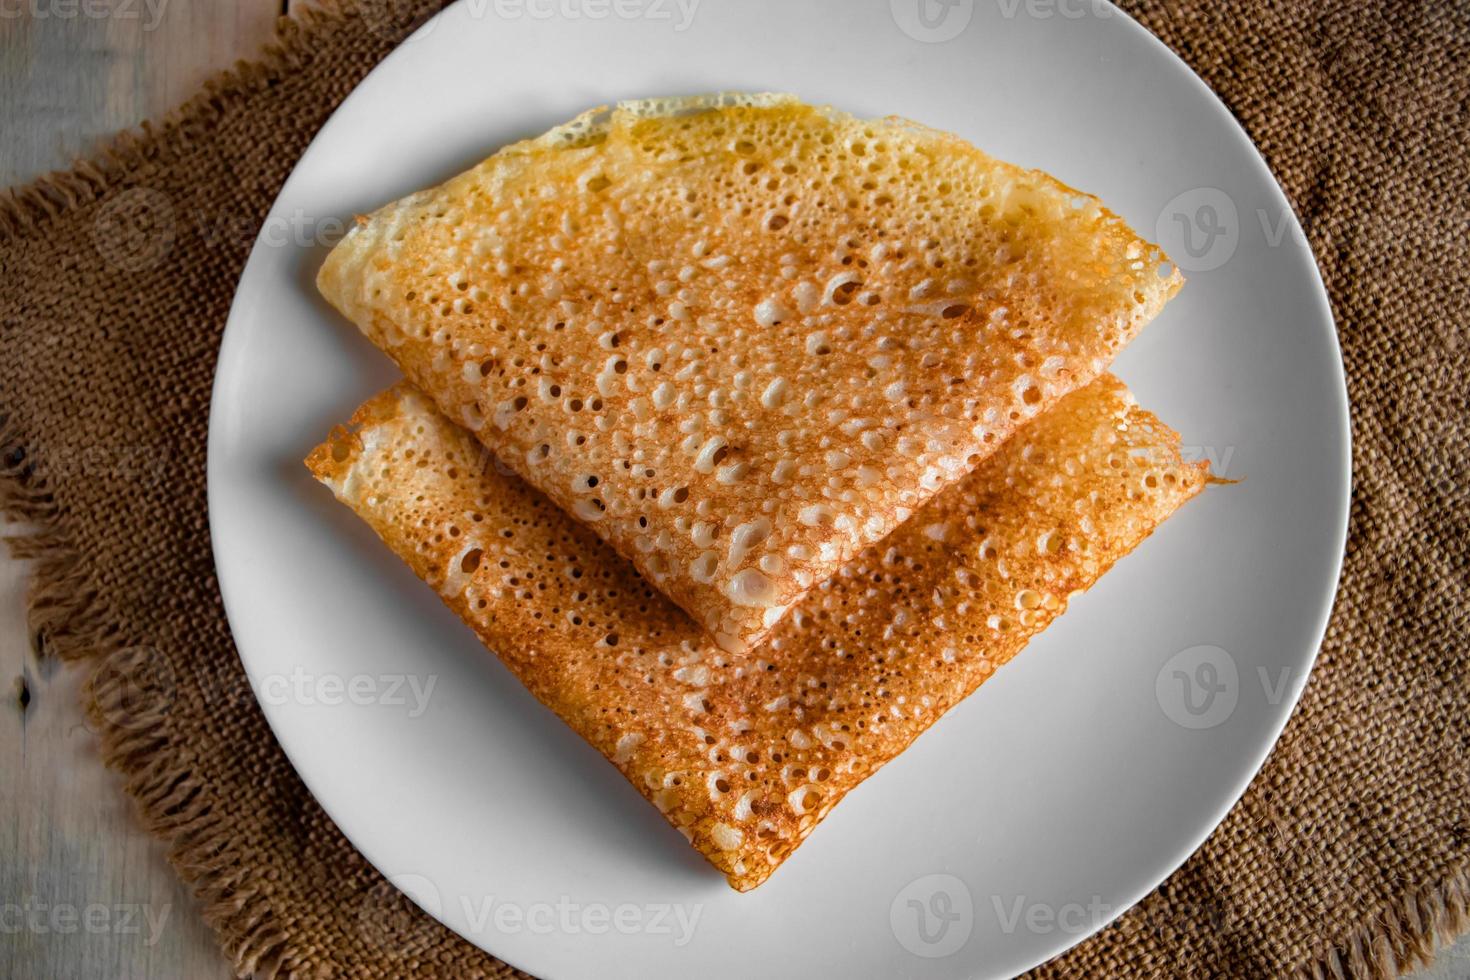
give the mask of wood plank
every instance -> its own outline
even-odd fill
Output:
[[[143,833],[118,776],[102,767],[95,739],[79,710],[80,689],[87,669],[37,662],[28,647],[23,600],[28,565],[8,559],[0,560],[0,674],[6,681],[4,710],[0,712],[0,866],[0,976],[102,978],[149,977],[227,978],[232,973],[199,915],[193,897],[167,866],[163,846]]]
[[[23,182],[96,151],[113,133],[158,115],[190,96],[209,75],[257,52],[270,37],[284,0],[5,0],[0,5],[0,132],[5,133],[0,163],[0,187]]]

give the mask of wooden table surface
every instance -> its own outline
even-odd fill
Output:
[[[0,674],[7,688],[0,742],[0,977],[224,979],[232,974],[188,893],[166,864],[163,848],[141,830],[116,775],[104,769],[78,703],[86,668],[38,662],[30,651],[24,620],[25,564],[0,556]],[[0,0],[0,187],[13,186],[96,151],[111,134],[164,112],[193,93],[209,75],[255,53],[270,38],[275,21],[303,0]],[[1470,977],[1469,937],[1447,951],[1417,980],[1455,980]]]
[[[0,557],[0,673],[5,689],[0,745],[0,978],[31,978],[212,980],[233,975],[189,892],[168,867],[163,847],[143,832],[116,774],[105,769],[79,706],[79,690],[87,668],[38,663],[29,649],[23,609],[26,566]],[[11,187],[93,153],[114,133],[160,114],[188,97],[212,74],[260,50],[293,0],[0,0],[0,187]],[[22,677],[29,697],[23,708],[19,694]]]

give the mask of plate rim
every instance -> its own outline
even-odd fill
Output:
[[[1162,54],[1184,84],[1196,86],[1235,141],[1248,149],[1254,167],[1289,222],[1285,229],[1290,249],[1306,261],[1315,311],[1335,357],[1332,406],[1342,451],[1334,462],[1336,499],[1332,500],[1335,552],[1323,594],[1315,598],[1316,612],[1308,621],[1313,642],[1270,724],[1258,728],[1263,737],[1253,753],[1241,753],[1235,767],[1236,779],[1214,814],[1194,830],[1181,853],[1160,861],[1161,873],[1147,872],[1145,886],[1124,892],[1124,898],[1076,932],[1060,932],[1043,957],[1025,969],[1051,961],[1104,930],[1161,885],[1192,857],[1225,820],[1260,772],[1294,714],[1316,665],[1341,585],[1350,520],[1353,483],[1351,405],[1338,328],[1320,266],[1293,205],[1253,139],[1224,102],[1174,50],[1110,0],[1090,0],[1101,5],[1156,54]],[[233,571],[221,555],[217,469],[224,454],[221,395],[237,357],[227,357],[243,336],[242,287],[265,244],[257,237],[238,278],[216,359],[208,420],[206,492],[211,548],[223,609],[242,669],[255,679],[235,624],[244,613]],[[408,57],[413,41],[435,29],[439,21],[468,1],[453,0],[418,27],[364,75],[322,123],[294,163],[266,214],[265,222],[275,215],[292,177],[329,134],[333,124],[375,76]],[[307,790],[348,842],[391,884],[393,875],[366,844],[350,833],[308,776],[295,750],[281,736],[274,707],[262,701],[253,682],[250,690],[273,736]],[[444,915],[404,891],[417,907],[464,941],[515,968],[549,978],[545,971],[532,971],[457,929]]]

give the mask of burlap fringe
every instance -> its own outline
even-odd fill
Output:
[[[145,726],[120,728],[107,720],[126,713],[126,671],[118,661],[133,653],[58,525],[54,498],[25,461],[13,465],[0,463],[0,512],[29,529],[3,539],[14,557],[34,562],[28,604],[28,626],[39,655],[96,665],[84,696],[106,765],[122,774],[147,831],[167,844],[170,863],[189,885],[239,977],[278,978],[296,973],[288,958],[289,936],[276,923],[267,895],[251,884],[252,868],[244,861],[225,822],[212,810],[187,748],[170,740],[166,713]],[[355,0],[319,0],[317,4],[278,22],[276,35],[255,62],[242,61],[207,82],[203,91],[153,123],[120,134],[91,161],[78,161],[70,173],[53,173],[0,195],[0,235],[11,237],[35,230],[70,209],[96,200],[127,173],[186,144],[191,134],[217,120],[224,108],[220,92],[255,92],[310,58],[310,35],[356,15]],[[1296,972],[1297,980],[1387,980],[1432,961],[1438,947],[1470,929],[1470,876],[1462,874],[1412,896]],[[0,447],[24,448],[14,419],[0,423]]]
[[[1362,927],[1344,942],[1335,945],[1316,961],[1296,971],[1296,980],[1393,980],[1403,972],[1423,967],[1433,962],[1439,949],[1470,929],[1470,874],[1459,873],[1431,888],[1406,896],[1401,905],[1389,909]]]
[[[43,226],[67,210],[93,202],[132,171],[154,160],[167,160],[175,150],[186,146],[192,134],[216,122],[225,108],[221,94],[256,93],[309,60],[314,49],[309,36],[348,18],[360,16],[355,9],[362,0],[316,0],[315,4],[277,22],[275,35],[254,61],[237,61],[233,68],[206,80],[202,91],[164,115],[158,122],[144,122],[134,130],[119,133],[90,160],[74,161],[72,171],[48,173],[29,184],[0,192],[0,237],[14,237]]]
[[[274,977],[283,975],[288,936],[276,927],[268,898],[246,884],[251,869],[240,854],[228,827],[214,815],[186,748],[171,740],[166,714],[141,721],[127,710],[128,672],[119,661],[134,654],[103,599],[89,581],[59,524],[54,498],[23,461],[0,468],[0,512],[25,529],[4,539],[12,556],[34,562],[28,599],[28,627],[39,656],[53,656],[67,662],[93,662],[95,669],[84,690],[84,707],[100,742],[100,754],[107,765],[124,776],[126,792],[133,799],[146,831],[167,843],[169,860],[182,879],[190,884],[207,923],[216,934],[239,977]],[[15,424],[0,426],[0,446],[18,447]],[[122,728],[108,720],[127,717],[134,723]]]
[[[33,465],[17,420],[0,415],[0,445],[17,457],[0,461],[0,511],[23,528],[4,539],[12,556],[33,562],[28,600],[28,628],[38,656],[95,665],[84,691],[84,707],[98,737],[103,762],[123,776],[146,831],[166,843],[170,863],[191,889],[238,977],[273,978],[294,975],[301,966],[289,960],[289,935],[277,925],[269,898],[252,880],[254,876],[226,822],[214,810],[188,747],[172,740],[167,714],[141,721],[127,712],[128,676],[123,660],[137,651],[82,568],[43,475]],[[326,0],[278,23],[275,37],[255,62],[241,62],[207,82],[203,91],[155,123],[119,135],[92,161],[77,162],[71,173],[54,173],[0,195],[0,238],[33,233],[69,209],[94,202],[135,169],[166,158],[187,144],[192,134],[218,120],[225,108],[222,93],[257,92],[311,57],[311,36],[355,14],[352,0]],[[108,720],[129,717],[126,728]]]

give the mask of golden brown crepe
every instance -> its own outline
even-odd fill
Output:
[[[731,652],[756,643],[806,592],[991,453],[1022,423],[1097,375],[1182,282],[1163,255],[1097,202],[1044,175],[997,161],[955,137],[899,119],[865,121],[776,95],[626,103],[512,146],[438,188],[410,196],[363,220],[332,253],[320,273],[319,288],[453,420],[469,428],[516,472],[608,542]]]
[[[840,799],[1003,665],[1083,591],[1207,482],[1206,466],[1180,462],[1177,435],[1137,406],[1123,384],[1106,375],[1028,425],[986,462],[812,592],[759,649],[726,653],[587,528],[520,480],[498,468],[468,432],[444,420],[429,400],[405,383],[373,398],[307,459],[312,471],[434,589],[541,701],[608,758],[741,892],[762,883]]]

